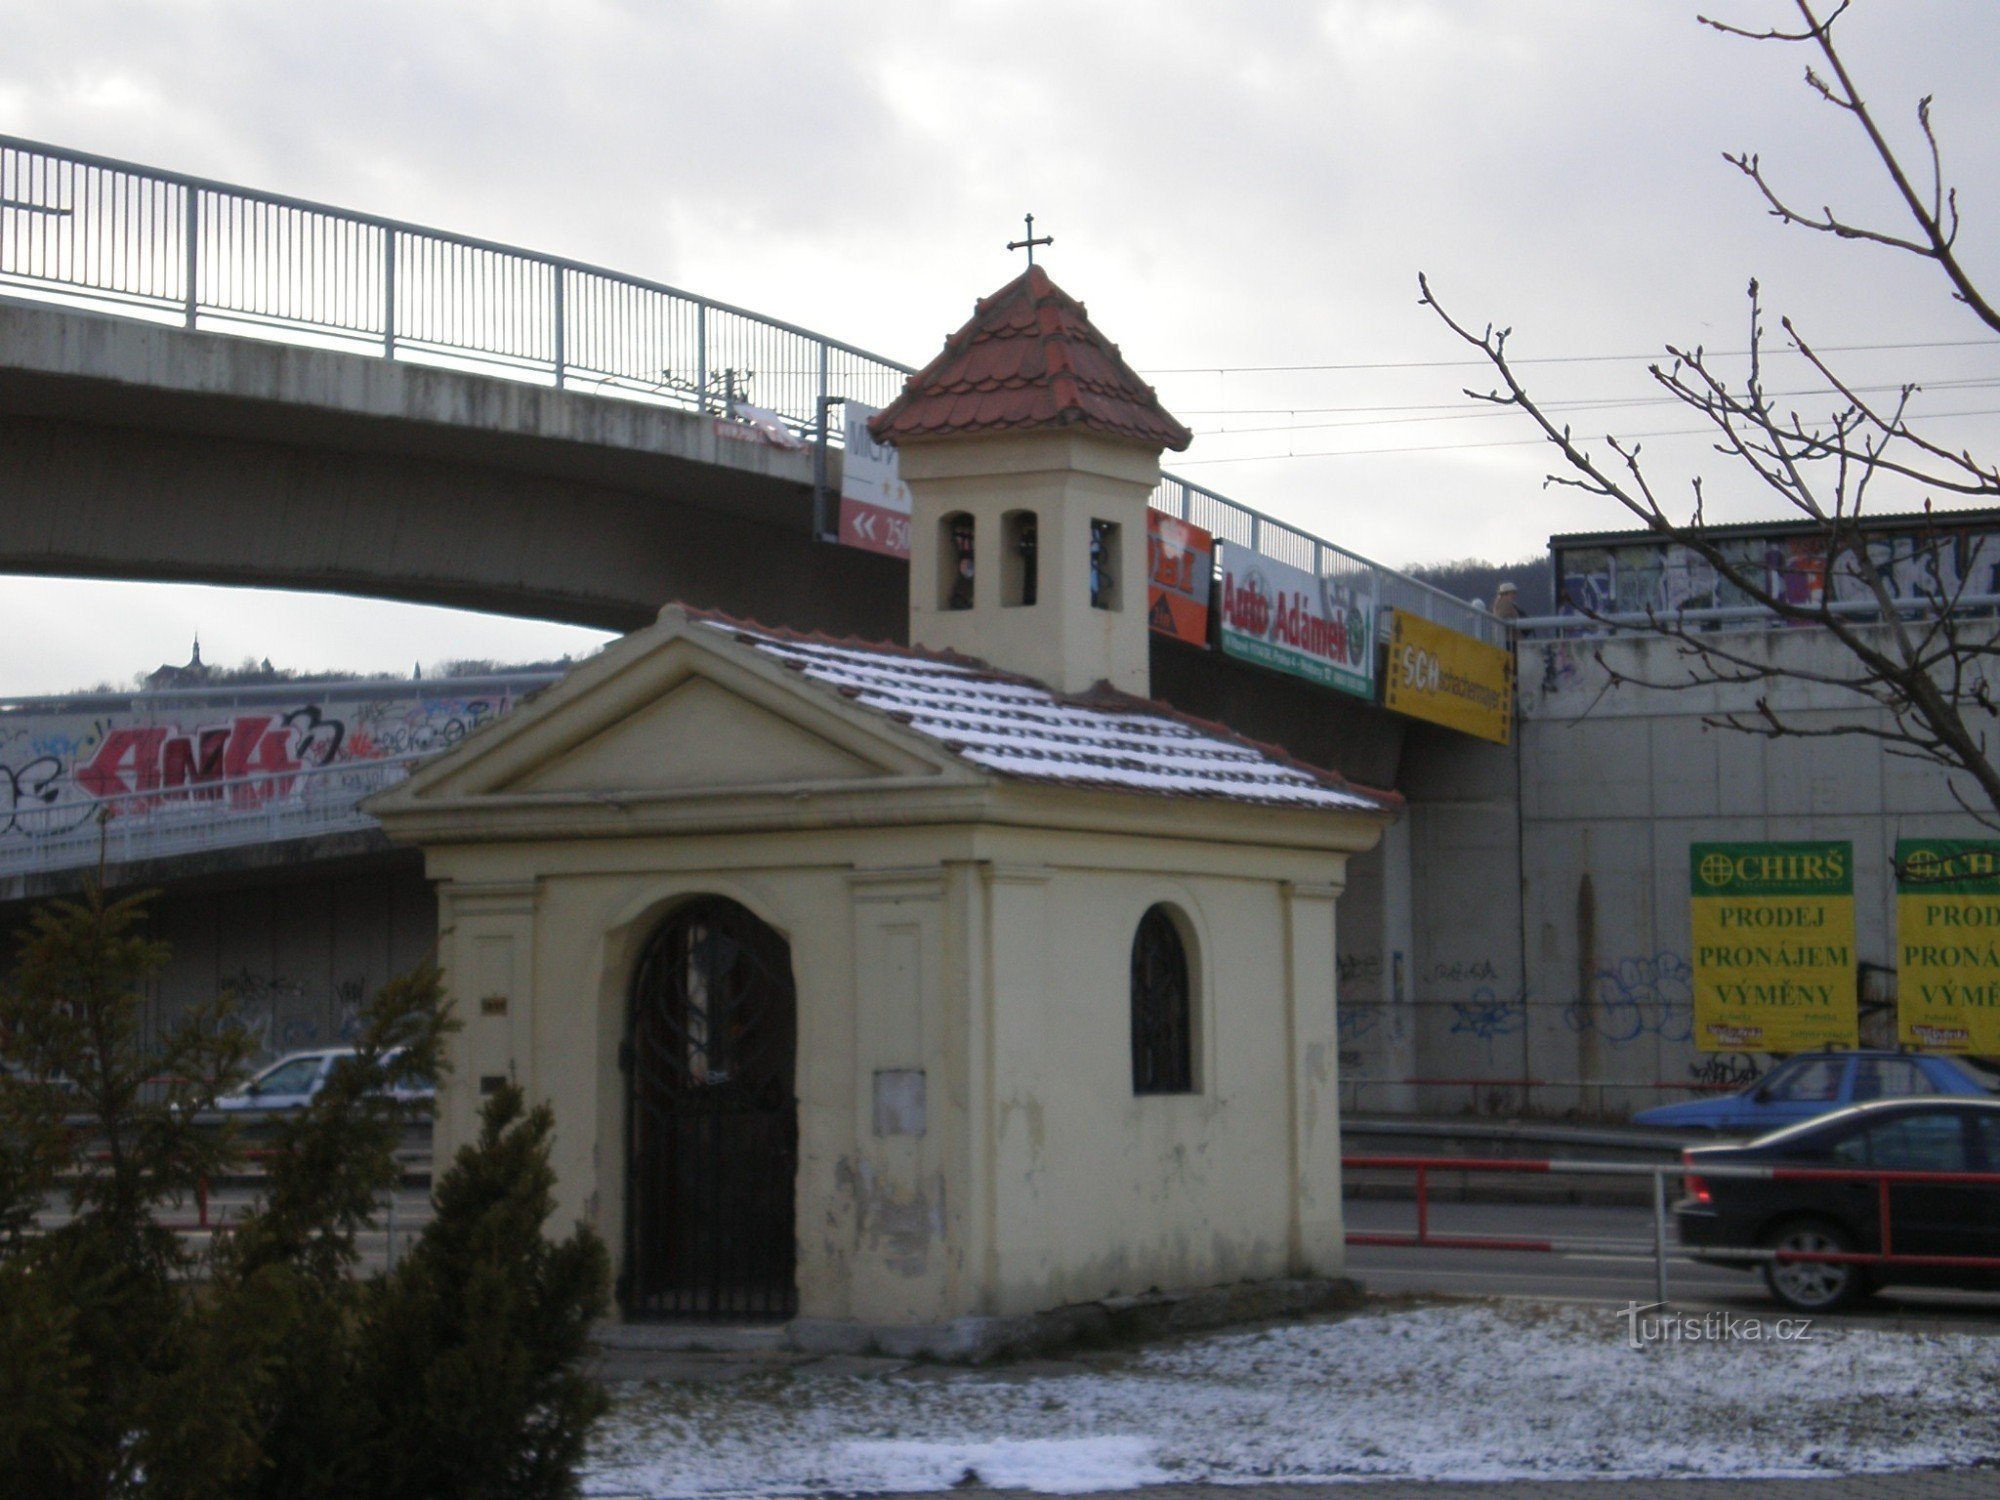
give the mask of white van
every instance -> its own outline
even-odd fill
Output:
[[[217,1098],[214,1106],[221,1111],[281,1111],[302,1108],[319,1092],[338,1060],[356,1055],[353,1048],[335,1048],[291,1053],[266,1066],[243,1084]],[[384,1092],[401,1102],[433,1102],[435,1090],[427,1084],[402,1083]],[[393,1051],[385,1055],[385,1062],[392,1062],[397,1054]]]

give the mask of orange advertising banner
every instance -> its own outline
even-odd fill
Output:
[[[1213,571],[1214,540],[1208,531],[1154,509],[1148,511],[1148,624],[1153,631],[1198,645],[1206,646]]]

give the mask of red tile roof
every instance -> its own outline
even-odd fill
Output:
[[[1117,348],[1090,323],[1085,307],[1060,290],[1041,267],[1030,266],[1020,277],[976,304],[972,319],[948,339],[940,355],[907,382],[901,395],[869,423],[873,435],[883,442],[1081,426],[1086,430],[1181,451],[1190,444],[1192,433],[1162,408],[1155,393],[1125,364]]]

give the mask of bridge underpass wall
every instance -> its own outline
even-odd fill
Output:
[[[1893,1044],[1895,842],[1899,837],[1992,837],[1961,808],[1943,771],[1893,755],[1867,736],[1771,739],[1704,726],[1703,716],[1753,709],[1757,693],[1804,730],[1871,722],[1836,688],[1781,678],[1762,685],[1673,690],[1642,686],[1686,675],[1670,641],[1636,636],[1523,643],[1519,651],[1525,923],[1531,1023],[1530,1065],[1536,1078],[1604,1080],[1597,1091],[1537,1090],[1536,1110],[1584,1109],[1614,1117],[1686,1095],[1661,1086],[1749,1081],[1770,1067],[1769,1054],[1701,1053],[1693,1045],[1689,845],[1707,841],[1848,840],[1852,844],[1862,1043]],[[1821,631],[1772,629],[1733,633],[1730,646],[1771,667],[1833,673],[1844,664],[1839,648]],[[1977,806],[1977,792],[1968,782],[1958,790]]]
[[[1364,1113],[1456,1113],[1505,1107],[1506,1082],[1524,1077],[1542,1019],[1525,982],[1521,948],[1521,882],[1517,752],[1427,724],[1409,722],[1395,786],[1406,798],[1406,815],[1377,849],[1353,861],[1339,911],[1342,1093],[1346,1107]]]
[[[148,903],[148,934],[170,946],[170,960],[145,997],[143,1035],[148,1046],[187,1007],[231,991],[261,1057],[351,1041],[360,1006],[389,980],[436,956],[438,907],[417,852],[398,850],[356,860],[168,884]],[[0,908],[0,945],[10,966],[35,904],[17,901]]]

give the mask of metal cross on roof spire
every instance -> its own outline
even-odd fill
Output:
[[[1053,236],[1035,237],[1033,233],[1034,216],[1029,212],[1025,217],[1027,237],[1021,240],[1009,242],[1006,248],[1010,251],[1021,249],[1026,249],[1028,266],[1032,267],[1034,263],[1033,253],[1036,245],[1053,245]]]

